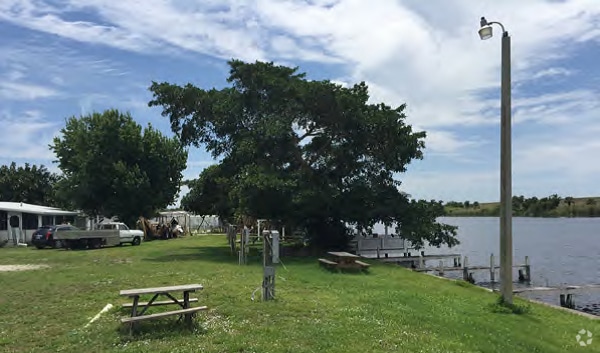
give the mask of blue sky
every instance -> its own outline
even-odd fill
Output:
[[[403,190],[420,199],[496,201],[499,197],[499,120],[500,42],[499,27],[495,27],[495,38],[481,42],[477,34],[480,16],[503,23],[512,36],[513,94],[513,193],[529,196],[544,196],[555,193],[564,196],[600,195],[597,178],[600,172],[600,65],[600,0],[553,1],[383,0],[374,1],[354,0],[156,0],[134,1],[94,0],[1,0],[0,5],[0,121],[4,127],[0,143],[0,163],[42,163],[54,169],[52,153],[46,148],[68,117],[113,108],[127,110],[142,124],[150,123],[169,134],[169,124],[157,108],[146,107],[151,97],[147,89],[152,80],[183,84],[189,82],[204,88],[226,86],[227,59],[266,60],[299,67],[312,78],[334,80],[343,84],[366,81],[371,88],[373,102],[383,101],[391,105],[408,104],[408,121],[417,129],[427,131],[425,160],[413,162],[403,177]],[[212,160],[203,150],[191,150],[186,178],[196,177]]]

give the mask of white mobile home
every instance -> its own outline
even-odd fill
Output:
[[[65,222],[73,222],[75,218],[79,213],[74,211],[67,211],[56,208],[15,202],[0,202],[0,244],[8,241],[7,245],[16,245],[19,243],[27,243],[31,241],[31,235],[35,230],[43,225],[50,225],[59,224]]]

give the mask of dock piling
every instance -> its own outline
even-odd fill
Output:
[[[525,256],[525,272],[526,280],[527,282],[531,282],[531,268],[528,256]]]
[[[491,283],[495,283],[495,267],[494,260],[494,256],[493,252],[490,256],[490,279]]]
[[[468,281],[469,279],[469,274],[468,269],[469,271],[468,264],[468,257],[466,256],[464,257],[463,266],[463,280]]]
[[[472,284],[476,283],[475,282],[475,280],[472,272],[470,272],[468,276],[468,277],[467,281]]]
[[[442,260],[440,260],[439,263],[439,275],[443,277],[444,275],[444,265]]]
[[[573,298],[573,294],[560,294],[559,298],[560,302],[560,306],[572,309],[575,308],[575,304]]]
[[[575,303],[573,299],[573,294],[567,294],[567,307],[573,309],[575,308]]]

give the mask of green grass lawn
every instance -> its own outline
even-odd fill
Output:
[[[261,265],[257,257],[247,266],[237,266],[237,258],[228,253],[225,236],[208,235],[145,243],[138,247],[128,246],[87,251],[39,250],[28,248],[0,249],[0,264],[48,264],[50,269],[18,272],[0,272],[0,352],[304,352],[528,352],[600,352],[600,322],[539,305],[532,305],[528,313],[520,315],[499,312],[495,305],[496,295],[475,287],[412,272],[392,265],[374,264],[369,274],[331,273],[318,267],[316,259],[283,258],[284,265],[277,268],[277,300],[270,302],[250,301],[251,294],[262,283]],[[117,295],[120,289],[200,283],[206,288],[198,294],[200,301],[197,305],[207,305],[211,310],[199,313],[194,331],[187,330],[172,317],[141,323],[138,334],[130,337],[118,318],[128,313],[117,308],[128,300]],[[582,327],[593,332],[595,341],[589,347],[579,347],[574,336]],[[83,326],[108,303],[117,306],[88,328]],[[161,306],[153,310],[170,310]]]

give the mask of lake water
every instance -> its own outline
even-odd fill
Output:
[[[525,256],[529,256],[531,266],[532,286],[550,286],[600,284],[600,218],[529,218],[515,217],[513,221],[513,264],[523,264]],[[469,258],[469,265],[488,265],[491,252],[495,255],[497,265],[499,261],[499,218],[491,217],[445,217],[438,220],[441,222],[458,226],[458,237],[462,244],[450,249],[446,247],[424,249],[426,254],[439,254],[458,253]],[[600,314],[600,288],[574,291],[575,304],[582,307],[596,307],[595,313]],[[520,295],[555,304],[559,303],[559,292],[528,292]],[[478,284],[488,285],[490,275],[488,271],[474,271],[474,278]],[[462,272],[448,273],[448,277],[462,277]],[[383,226],[377,226],[374,231],[383,234]],[[437,266],[437,261],[427,264],[427,266]],[[516,268],[513,275],[517,279]],[[516,283],[515,287],[524,286]]]

